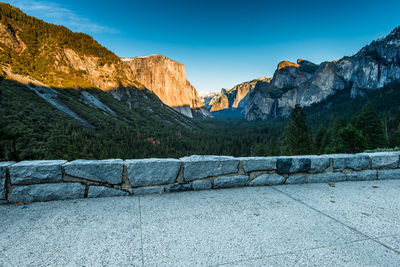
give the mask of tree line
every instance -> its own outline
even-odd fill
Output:
[[[305,113],[299,105],[296,105],[289,118],[282,141],[283,154],[292,155],[315,154],[350,153],[356,153],[368,150],[387,147],[388,143],[388,138],[385,134],[384,128],[382,122],[370,101],[363,108],[361,112],[357,113],[351,118],[350,122],[346,124],[342,118],[337,118],[330,123],[328,127],[322,124],[314,136],[307,124]]]

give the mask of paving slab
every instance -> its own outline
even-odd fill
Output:
[[[383,244],[397,251],[400,251],[400,235],[395,235],[397,236],[390,236],[378,238],[377,240]]]
[[[235,189],[177,193],[158,196],[147,196],[141,197],[141,206],[144,262],[144,266],[173,266],[212,265],[258,257],[265,254],[286,253],[300,249],[339,244],[350,241],[358,240],[363,237],[344,226],[313,210],[268,187]]]
[[[275,187],[279,190],[332,217],[364,234],[374,238],[391,235],[400,235],[400,181],[396,180],[384,180],[382,181],[372,181],[354,182],[311,184],[303,185],[291,185]]]
[[[39,202],[27,205],[0,205],[0,266],[200,266],[220,265],[273,266],[400,266],[400,236],[398,228],[400,204],[400,179],[322,184],[285,185],[197,191],[150,195]]]
[[[326,247],[297,252],[292,254],[275,255],[269,256],[259,259],[226,264],[230,266],[314,266],[318,267],[323,266],[330,266],[334,267],[341,266],[386,266],[390,267],[399,265],[400,261],[400,255],[382,246],[378,246],[374,241],[368,240],[363,240],[349,243],[337,246]]]
[[[66,201],[39,202],[24,206],[0,205],[0,266],[141,266],[141,259],[140,221],[138,199],[130,197],[114,197],[111,198],[85,199]]]

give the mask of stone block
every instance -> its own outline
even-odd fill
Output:
[[[295,157],[278,157],[277,160],[277,173],[285,174],[290,173],[308,172],[310,170],[311,166],[311,159],[306,156],[297,156]]]
[[[88,195],[88,197],[92,198],[103,197],[107,197],[124,196],[128,196],[129,194],[128,192],[113,188],[106,187],[102,186],[95,186],[91,185],[93,186],[89,186]]]
[[[286,180],[286,184],[302,184],[306,183],[307,178],[306,175],[302,174],[296,174],[294,175],[290,175]]]
[[[16,162],[0,162],[0,200],[2,200],[6,199],[6,175],[7,167],[15,163]]]
[[[184,164],[184,181],[192,181],[198,179],[215,176],[226,174],[230,174],[238,172],[239,159],[233,157],[223,156],[192,156],[188,157],[181,158]]]
[[[132,189],[134,195],[139,195],[156,194],[160,194],[164,192],[164,187],[162,186],[152,186],[148,187],[141,187]]]
[[[36,160],[34,161],[22,161],[12,165],[9,167],[10,179],[11,184],[16,185],[21,185],[36,184],[50,182],[62,182],[62,165],[67,162],[64,160]]]
[[[333,155],[329,155],[330,158],[333,159],[333,170],[336,171],[341,171],[345,169],[361,170],[366,169],[368,168],[370,163],[370,159],[369,155],[363,154],[335,154]]]
[[[18,186],[13,188],[9,197],[9,201],[13,203],[24,202],[44,201],[57,200],[72,199],[83,198],[85,193],[86,186],[79,183],[59,183],[55,184],[39,184],[22,186]]]
[[[330,165],[330,158],[325,156],[308,156],[308,157],[311,161],[311,165],[309,171],[307,172],[312,173],[317,173],[325,171]]]
[[[165,186],[165,191],[168,192],[178,192],[187,191],[191,190],[191,188],[190,184],[172,184],[174,185],[169,185]]]
[[[64,165],[64,170],[66,174],[71,176],[88,180],[110,184],[118,184],[122,183],[123,163],[122,159],[110,159],[108,160],[77,160],[69,162]]]
[[[135,187],[148,186],[157,185],[170,184],[174,183],[176,179],[180,169],[181,161],[176,159],[140,159],[136,160],[126,160],[127,172],[128,177],[132,186]]]
[[[254,179],[248,184],[251,186],[257,186],[276,185],[283,184],[285,180],[285,178],[284,177],[280,175],[275,173],[270,173],[272,174],[262,174]]]
[[[381,180],[391,179],[392,180],[396,179],[400,179],[400,169],[392,169],[390,170],[378,170],[378,179]]]
[[[339,182],[346,181],[346,179],[347,179],[345,174],[340,172],[323,172],[325,173],[311,174],[309,175],[308,179],[308,183],[322,183],[335,182]]]
[[[399,165],[399,154],[395,153],[387,152],[383,152],[381,153],[371,153],[369,154],[371,158],[372,164],[372,168],[375,169],[394,169],[398,167]]]
[[[277,158],[271,157],[241,157],[243,158],[238,158],[242,161],[244,170],[245,172],[258,171],[263,171],[276,170]]]
[[[211,189],[212,187],[212,185],[210,181],[208,180],[196,180],[192,182],[192,186],[193,190],[204,190]]]
[[[347,180],[350,181],[364,181],[373,180],[377,180],[377,171],[375,170],[366,170],[362,171],[354,171],[346,173]]]
[[[249,178],[249,176],[245,175],[236,175],[232,176],[226,176],[214,179],[214,188],[225,188],[238,187],[245,186]]]

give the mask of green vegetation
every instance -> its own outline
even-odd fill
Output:
[[[303,111],[299,105],[296,105],[295,109],[291,112],[288,123],[285,129],[282,145],[283,150],[285,154],[292,155],[301,155],[308,154],[313,152],[312,147],[312,135],[310,130],[306,123],[306,117]]]
[[[9,80],[4,80],[0,85],[1,98],[0,102],[1,132],[8,134],[0,139],[1,160],[54,159],[66,159],[70,160],[78,158],[94,159],[119,158],[174,157],[180,157],[193,154],[207,154],[244,156],[257,155],[275,155],[279,153],[279,146],[274,145],[280,141],[272,134],[282,128],[281,124],[276,124],[261,122],[254,124],[242,121],[228,121],[224,120],[200,121],[191,120],[178,113],[162,107],[161,102],[153,95],[147,92],[129,88],[131,110],[125,102],[129,100],[124,96],[121,101],[115,99],[110,93],[93,89],[88,91],[117,113],[117,117],[107,114],[100,110],[82,103],[79,89],[60,89],[58,98],[74,112],[94,126],[94,130],[88,129],[67,115],[50,105],[25,86]]]
[[[352,124],[357,128],[364,134],[367,148],[372,149],[379,147],[383,147],[387,146],[385,138],[383,125],[373,107],[371,102],[368,102],[360,113],[355,115],[352,120]]]
[[[117,113],[115,117],[96,108],[88,106],[81,101],[81,91],[74,89],[60,89],[58,99],[94,127],[94,129],[88,129],[67,115],[61,112],[46,102],[25,86],[9,80],[3,80],[0,85],[0,160],[51,159],[74,159],[79,158],[94,159],[117,158],[178,157],[195,154],[246,156],[258,156],[335,153],[353,153],[365,151],[382,151],[400,146],[400,108],[397,103],[400,99],[400,84],[391,84],[380,90],[369,92],[366,96],[349,99],[349,92],[344,91],[304,110],[297,106],[289,119],[280,118],[272,122],[249,122],[239,119],[222,119],[192,120],[163,107],[155,96],[145,91],[129,89],[130,100],[122,91],[121,101],[115,99],[110,93],[93,89],[88,91]]]
[[[400,83],[394,82],[381,89],[372,91],[366,91],[366,96],[360,96],[354,99],[349,98],[350,93],[349,90],[343,90],[321,102],[304,109],[307,116],[307,122],[316,133],[315,140],[316,145],[315,152],[319,154],[326,153],[350,153],[361,152],[365,150],[372,151],[377,149],[386,150],[391,147],[397,147],[400,143],[400,108],[398,104],[400,99]],[[326,124],[330,126],[323,131],[320,127],[324,128]]]
[[[82,78],[82,73],[71,68],[66,71],[57,70],[56,66],[63,65],[66,60],[60,50],[67,48],[71,49],[75,51],[79,51],[80,55],[95,56],[100,59],[99,65],[114,63],[119,61],[118,57],[110,51],[96,42],[91,36],[81,33],[74,33],[65,27],[48,23],[36,18],[27,15],[20,10],[6,3],[0,3],[0,23],[6,26],[9,32],[22,41],[18,49],[14,49],[0,42],[0,63],[11,65],[13,72],[24,75],[28,75],[51,86],[68,88],[69,86],[85,88],[92,87],[91,83]],[[60,85],[60,77],[63,78]]]

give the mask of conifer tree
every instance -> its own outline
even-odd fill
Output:
[[[321,126],[318,131],[315,137],[315,152],[318,154],[322,154],[329,140],[328,139],[328,132],[325,126]]]
[[[362,133],[366,139],[367,144],[367,148],[370,149],[381,148],[386,146],[386,142],[383,125],[376,112],[374,108],[369,101],[363,108],[361,112],[353,118],[352,123],[356,128],[362,131]]]
[[[302,109],[299,105],[296,105],[289,118],[289,122],[285,129],[283,141],[283,149],[286,154],[293,155],[297,155],[308,154],[312,153],[312,137],[310,129],[306,123],[306,116]]]
[[[339,130],[345,126],[344,120],[340,118],[336,118],[335,120],[331,122],[328,130],[327,137],[327,144],[323,150],[323,153],[327,154],[332,153],[338,153],[342,152],[341,139],[340,140]]]
[[[345,127],[344,127],[339,130],[339,134],[341,141],[340,143],[341,147],[341,152],[348,153],[356,153],[364,151],[366,148],[366,140],[362,133],[353,126],[349,124]]]

